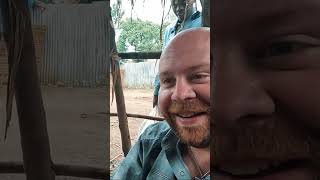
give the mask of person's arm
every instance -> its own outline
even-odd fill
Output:
[[[158,97],[159,96],[155,95],[153,97],[153,109],[156,105],[157,107],[158,101]]]
[[[154,90],[153,103],[153,107],[155,107],[158,103],[158,95],[160,87],[160,80],[159,75],[160,74],[156,75],[154,85]]]

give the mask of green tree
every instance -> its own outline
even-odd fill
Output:
[[[160,41],[160,25],[151,22],[139,20],[135,20],[127,19],[120,23],[119,28],[121,31],[117,44],[117,48],[119,52],[126,52],[130,46],[133,47],[136,52],[161,51],[162,45]]]
[[[117,2],[113,4],[112,3],[111,14],[112,18],[115,25],[118,26],[118,25],[122,18],[124,14],[124,12],[122,8],[122,2],[121,0],[117,0]]]

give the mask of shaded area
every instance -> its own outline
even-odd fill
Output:
[[[62,88],[46,87],[42,89],[44,105],[47,117],[47,122],[51,148],[51,155],[54,162],[60,164],[81,165],[101,168],[105,168],[107,164],[106,153],[108,132],[105,131],[108,124],[105,115],[97,114],[97,112],[105,111],[107,100],[107,90],[102,88],[91,89],[85,88]],[[16,107],[14,106],[11,126],[10,126],[7,139],[4,143],[2,136],[0,144],[0,157],[1,161],[22,161],[22,157],[19,133],[17,118]],[[1,123],[4,124],[5,100],[5,90],[0,88],[0,107]],[[0,174],[0,180],[19,180],[25,179],[25,175],[14,175]],[[55,179],[87,179],[85,178],[58,177]],[[5,127],[1,125],[1,134]]]

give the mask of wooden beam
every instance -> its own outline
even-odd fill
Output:
[[[56,164],[53,168],[57,176],[64,176],[79,177],[83,178],[102,179],[107,179],[107,177],[110,177],[109,172],[107,169],[98,168],[94,167],[84,166],[68,165],[60,164]]]
[[[115,32],[113,27],[109,27],[110,41],[110,51],[112,56],[110,58],[112,66],[112,75],[113,79],[114,89],[116,100],[118,116],[119,121],[119,125],[122,143],[122,148],[124,155],[125,156],[126,156],[131,148],[131,140],[129,131],[128,124],[126,109],[125,102],[122,85],[121,80],[120,69],[118,60],[118,56],[116,47],[115,38]],[[111,10],[110,12],[110,18],[111,16]]]
[[[22,152],[24,164],[23,165],[27,180],[54,180],[55,176],[52,167],[50,152],[50,146],[47,128],[45,112],[42,99],[40,85],[37,70],[35,51],[33,39],[30,14],[24,1],[18,0],[9,0],[9,19],[10,29],[8,46],[9,44],[9,55],[8,60],[10,76],[8,83],[7,120],[6,131],[8,127],[11,115],[13,94],[15,94],[19,123]]]
[[[127,117],[131,117],[136,118],[146,119],[158,121],[164,121],[165,119],[166,118],[158,117],[150,116],[137,114],[133,114],[127,113]],[[118,114],[116,113],[109,113],[109,114],[104,112],[101,112],[97,114],[106,114],[112,116],[118,116]]]
[[[118,54],[121,59],[160,59],[161,53],[162,52],[123,52],[125,53],[120,53]]]
[[[110,176],[109,175],[109,171],[106,169],[99,168],[87,166],[68,165],[64,164],[56,164],[52,166],[57,176],[66,176],[84,178],[101,179],[105,179]],[[23,164],[22,162],[0,162],[0,174],[17,174],[24,173],[24,169]]]
[[[126,109],[124,96],[122,86],[120,72],[119,64],[116,61],[115,69],[115,73],[112,73],[112,75],[117,77],[113,77],[116,78],[116,81],[114,85],[115,87],[115,93],[117,109],[119,122],[119,126],[122,140],[122,149],[124,153],[125,157],[129,151],[131,147],[131,140],[129,131],[128,124]]]

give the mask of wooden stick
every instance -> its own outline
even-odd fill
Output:
[[[121,80],[120,69],[118,59],[116,46],[115,39],[115,32],[113,27],[109,28],[110,39],[111,61],[113,70],[112,75],[114,81],[115,79],[114,85],[116,101],[118,115],[120,132],[121,136],[122,144],[122,149],[125,156],[126,156],[131,148],[131,140],[128,125],[126,110],[125,102],[122,85]],[[111,13],[110,16],[111,18]]]
[[[137,114],[133,114],[127,113],[127,117],[139,118],[153,120],[157,121],[161,121],[165,120],[165,118],[159,117],[150,116]],[[106,114],[112,116],[118,116],[118,114],[116,113],[112,113],[100,112],[97,114]]]

